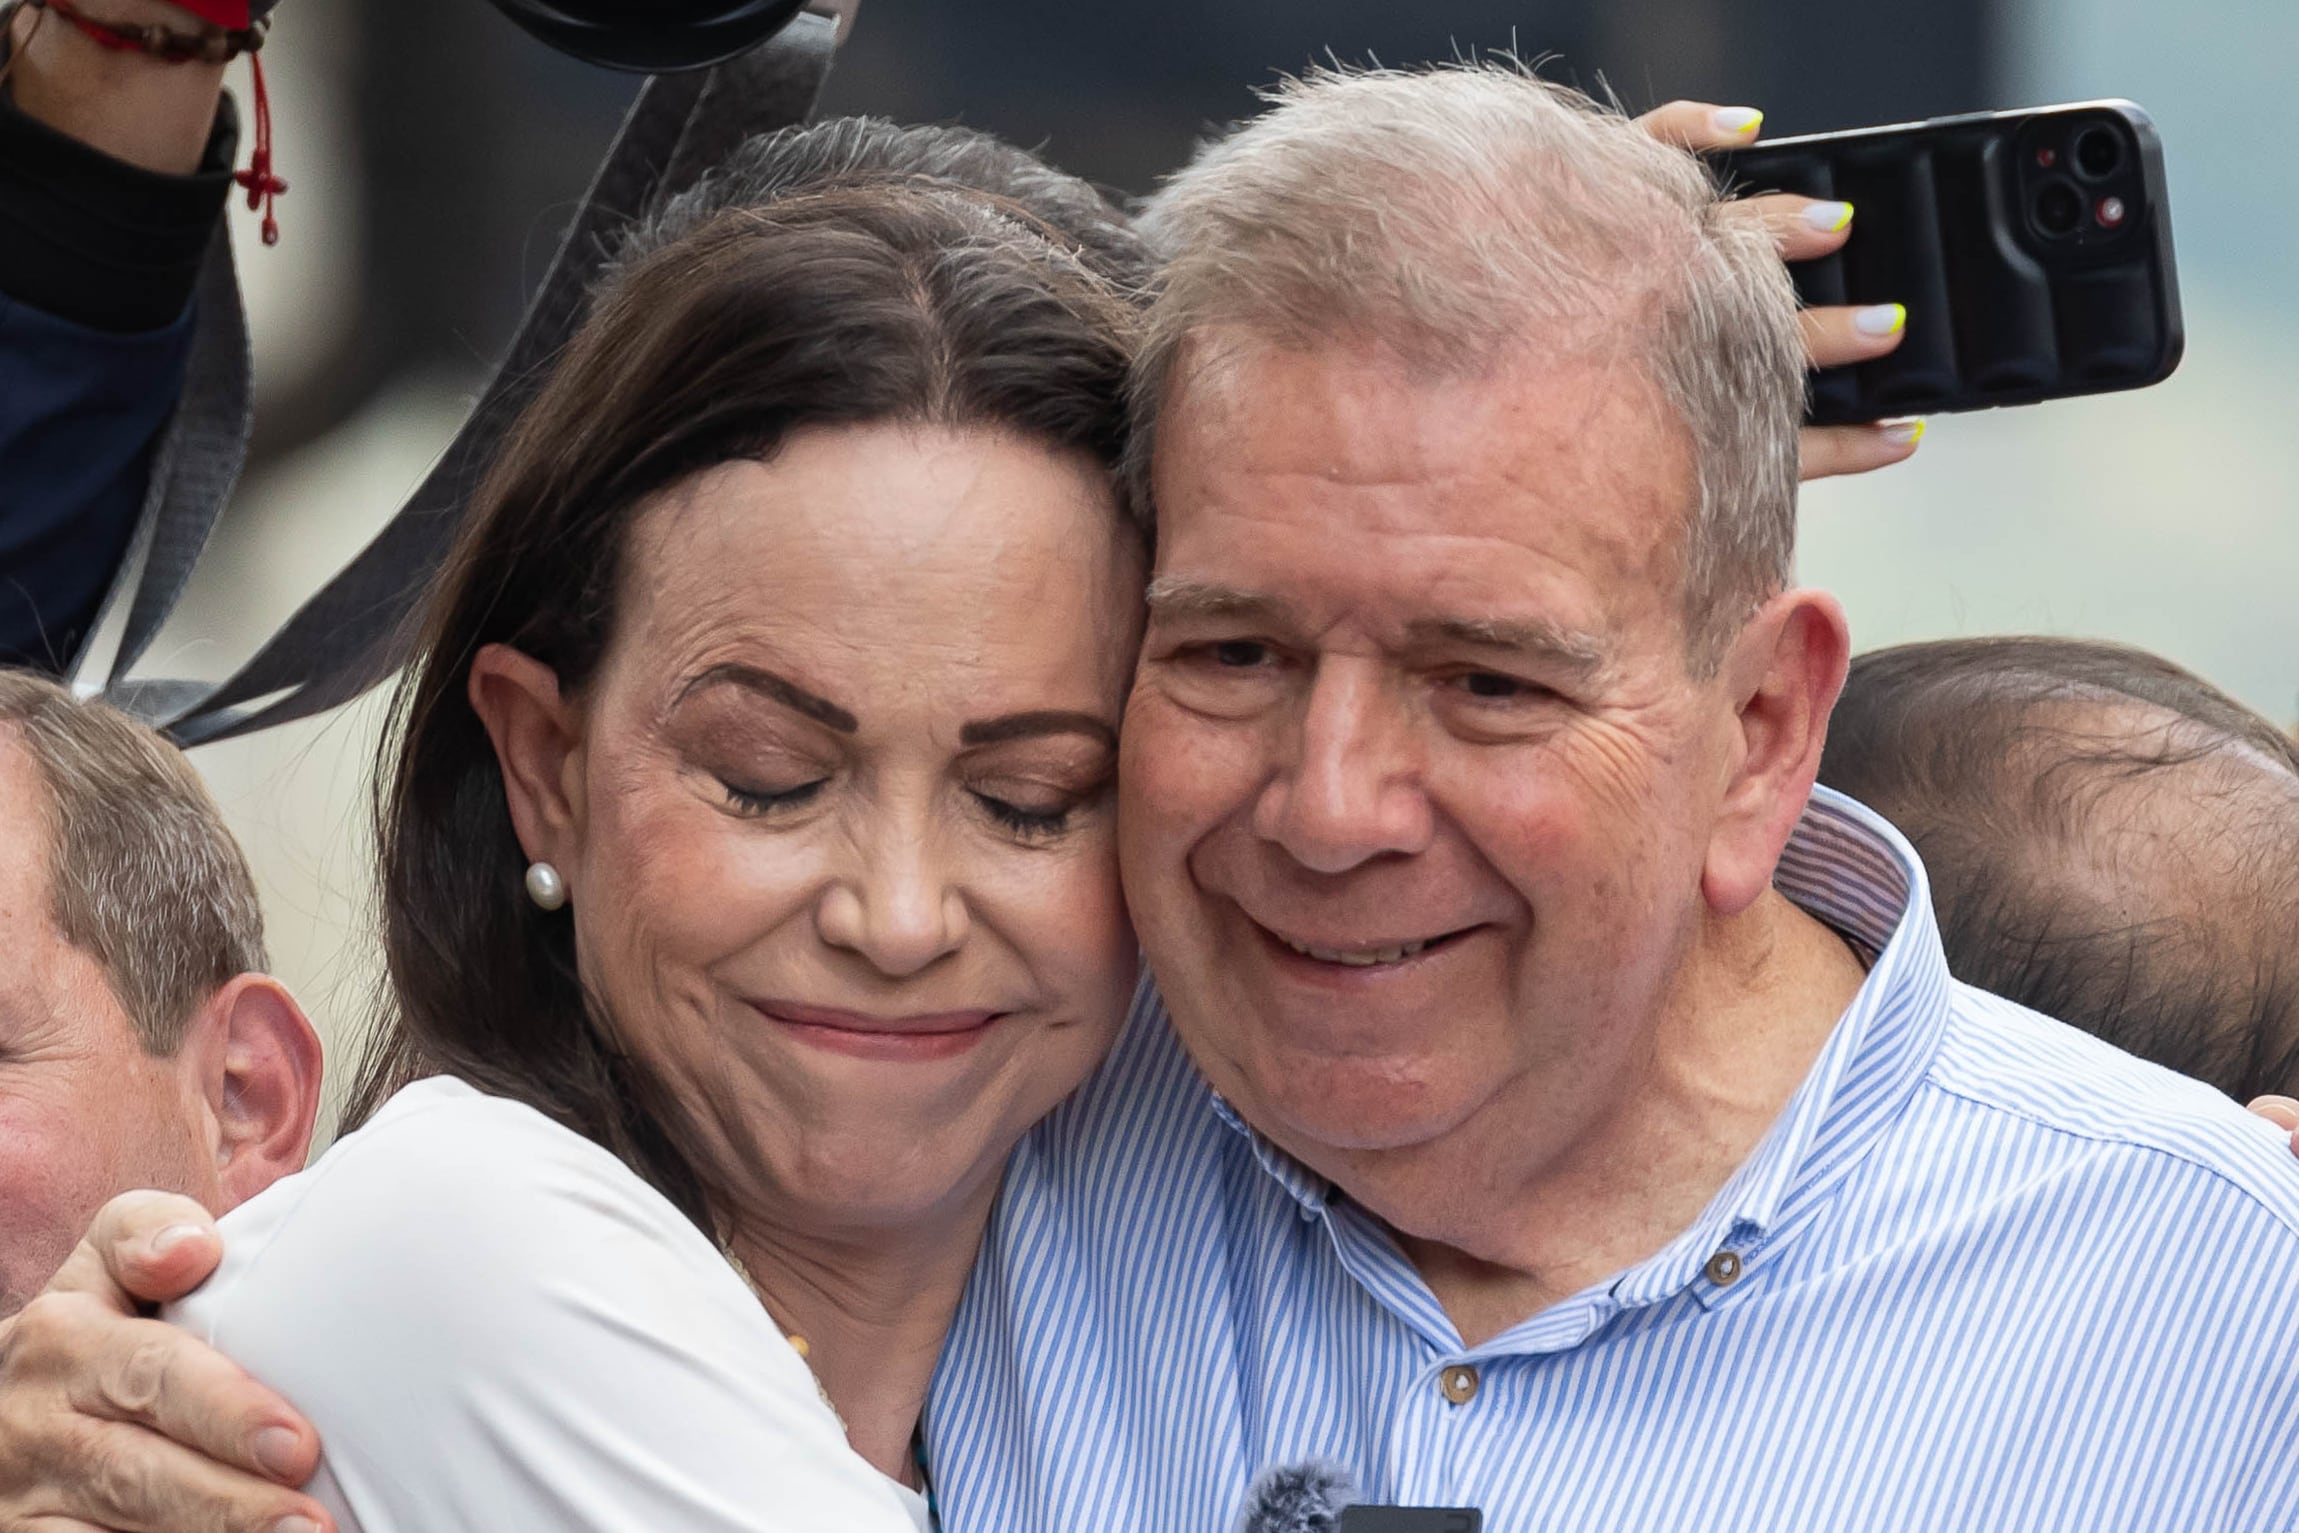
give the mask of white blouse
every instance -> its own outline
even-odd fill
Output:
[[[854,1454],[806,1365],[711,1241],[611,1153],[528,1108],[441,1077],[407,1087],[307,1171],[284,1180],[222,1220],[226,1256],[213,1279],[168,1314],[289,1399],[321,1432],[324,1462],[310,1489],[348,1533],[485,1533],[547,1528],[572,1533],[918,1533],[928,1525],[926,1504]]]

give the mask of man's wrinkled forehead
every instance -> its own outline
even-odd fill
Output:
[[[1376,343],[1335,342],[1312,348],[1279,346],[1250,334],[1214,333],[1193,342],[1174,370],[1151,469],[1164,549],[1202,515],[1266,514],[1272,488],[1283,486],[1307,506],[1351,503],[1377,519],[1388,507],[1414,525],[1392,529],[1509,541],[1538,538],[1548,549],[1630,581],[1679,583],[1682,543],[1699,497],[1690,436],[1656,384],[1616,353],[1529,354],[1510,365],[1462,373],[1419,367]]]

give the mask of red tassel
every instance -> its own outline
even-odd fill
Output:
[[[108,51],[123,52],[135,52],[146,51],[143,43],[101,23],[93,21],[82,14],[67,0],[47,0],[44,8],[52,11],[89,39]]]
[[[288,184],[274,173],[272,154],[272,130],[270,108],[261,55],[251,53],[256,124],[255,144],[249,167],[235,175],[234,180],[249,193],[248,205],[251,211],[260,208],[264,214],[261,232],[265,246],[276,246],[280,237],[275,211],[276,198],[288,191]]]

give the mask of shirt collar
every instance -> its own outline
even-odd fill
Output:
[[[1825,787],[1816,788],[1777,866],[1773,884],[1782,894],[1873,957],[1867,977],[1780,1118],[1695,1223],[1667,1247],[1611,1283],[1611,1297],[1626,1306],[1653,1303],[1698,1283],[1704,1302],[1739,1283],[1870,1149],[1929,1069],[1947,1022],[1951,984],[1934,917],[1926,876],[1918,855],[1894,827],[1861,803]],[[1309,1216],[1323,1213],[1333,1186],[1253,1129],[1216,1093],[1216,1115],[1249,1141],[1257,1162]],[[1715,1265],[1721,1251],[1734,1256],[1729,1269]]]

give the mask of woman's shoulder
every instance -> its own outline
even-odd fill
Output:
[[[486,1311],[490,1292],[515,1305],[561,1261],[599,1261],[622,1253],[653,1269],[681,1266],[736,1305],[749,1297],[713,1246],[680,1211],[611,1152],[526,1104],[486,1093],[452,1077],[435,1077],[403,1087],[364,1125],[339,1139],[317,1162],[234,1210],[221,1221],[227,1255],[211,1287],[221,1297],[261,1266],[275,1283],[298,1280],[303,1267],[317,1263],[344,1277],[369,1259],[389,1264],[392,1294],[411,1304],[423,1301],[429,1276],[465,1311]]]
[[[490,1256],[504,1256],[523,1267],[567,1241],[593,1241],[602,1225],[628,1227],[709,1271],[721,1266],[714,1248],[679,1210],[611,1152],[524,1103],[489,1094],[450,1076],[415,1081],[394,1095],[365,1125],[341,1137],[314,1164],[235,1209],[222,1220],[228,1268],[250,1265],[265,1248],[293,1233],[306,1243],[316,1235],[340,1259],[366,1245],[384,1246],[404,1277],[419,1271],[427,1253],[436,1253],[467,1274]]]
[[[906,1527],[897,1499],[852,1453],[807,1368],[709,1238],[610,1153],[530,1108],[442,1080],[411,1085],[313,1165],[224,1219],[225,1259],[208,1285],[169,1313],[295,1402],[329,1442],[327,1470],[368,1533],[544,1525],[572,1529]]]

